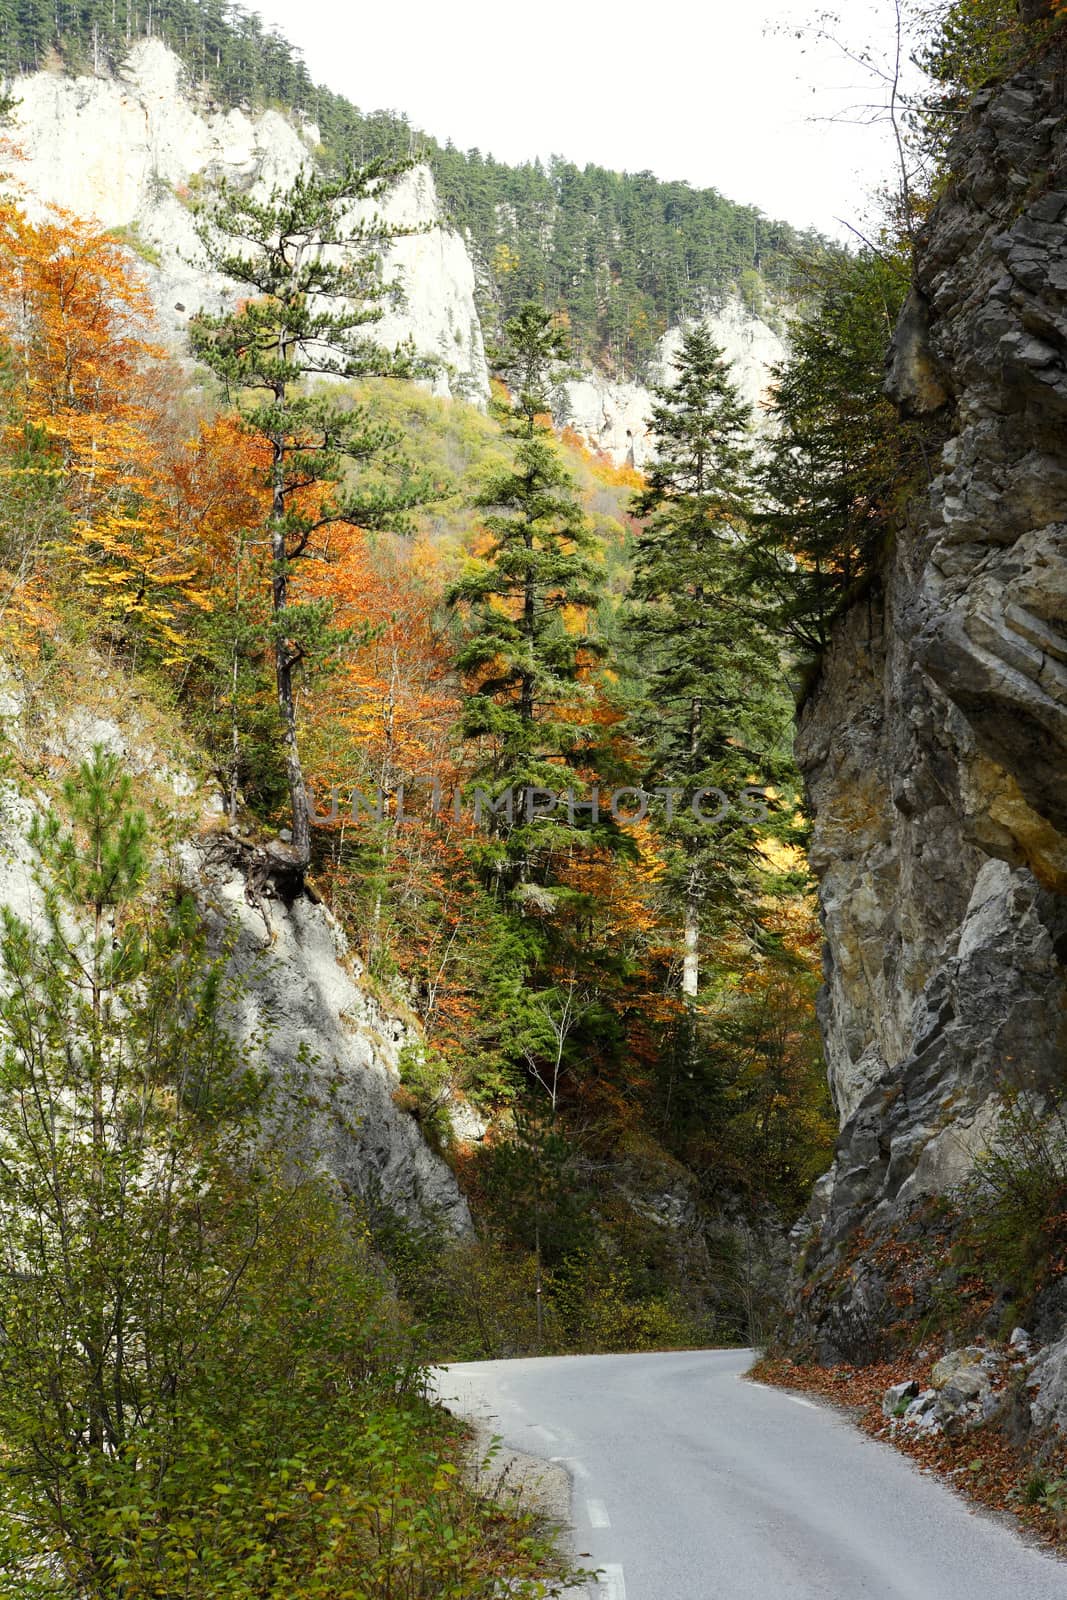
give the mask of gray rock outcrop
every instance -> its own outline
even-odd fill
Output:
[[[424,1141],[417,1122],[394,1103],[401,1051],[416,1035],[403,1021],[389,1014],[367,989],[349,953],[343,931],[326,907],[302,896],[290,904],[270,902],[270,939],[259,911],[248,903],[242,873],[229,868],[212,870],[199,850],[186,850],[186,870],[204,906],[233,943],[232,963],[240,986],[234,1027],[238,1038],[255,1044],[273,1081],[275,1131],[284,1150],[332,1176],[346,1192],[388,1208],[407,1220],[436,1219],[451,1233],[471,1233],[470,1214],[449,1165]]]
[[[890,388],[905,414],[923,418],[940,457],[899,530],[875,591],[842,620],[802,716],[797,747],[815,813],[813,862],[820,881],[826,944],[822,1018],[841,1131],[832,1174],[820,1185],[805,1231],[803,1324],[825,1356],[841,1355],[841,1330],[851,1316],[876,1331],[891,1319],[870,1273],[855,1273],[831,1299],[817,1288],[859,1229],[877,1238],[923,1197],[957,1187],[996,1134],[1004,1089],[1022,1089],[1038,1104],[1067,1081],[1067,437],[1067,130],[1059,47],[1006,81],[979,94],[957,137],[951,181],[920,244],[916,283],[891,351]]]
[[[0,718],[6,746],[17,754],[16,771],[66,776],[98,746],[119,756],[137,783],[142,804],[169,820],[179,844],[156,862],[161,873],[187,881],[220,941],[228,939],[237,980],[234,1033],[251,1044],[273,1080],[275,1131],[282,1148],[332,1176],[345,1191],[388,1208],[407,1220],[434,1219],[454,1235],[471,1232],[470,1213],[449,1165],[425,1141],[418,1121],[396,1103],[402,1050],[420,1039],[416,1026],[389,1011],[371,992],[331,912],[307,898],[270,902],[270,936],[260,912],[247,902],[244,877],[218,855],[218,796],[211,778],[195,769],[195,753],[181,743],[182,729],[154,715],[138,691],[99,661],[94,681],[67,701],[26,690],[18,676],[0,660]],[[32,821],[53,805],[49,785],[36,786],[24,777],[0,781],[0,905],[32,925],[41,925],[44,910],[39,860],[27,837]],[[472,1136],[476,1118],[465,1106],[465,1122],[455,1112],[457,1137]]]

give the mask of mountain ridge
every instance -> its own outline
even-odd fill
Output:
[[[208,266],[197,231],[193,205],[201,191],[219,178],[268,191],[291,182],[301,167],[321,158],[320,129],[303,118],[268,107],[253,115],[236,107],[224,112],[193,90],[179,57],[162,40],[145,38],[133,44],[118,72],[77,77],[45,70],[15,79],[12,138],[20,154],[14,173],[29,211],[55,208],[95,218],[139,254],[164,334],[183,349],[187,319],[202,306],[214,312],[233,301],[236,291]],[[384,257],[384,272],[404,297],[376,326],[376,338],[387,346],[410,340],[437,363],[436,393],[485,407],[490,394],[486,346],[494,331],[478,291],[479,265],[468,240],[449,224],[430,168],[420,163],[405,172],[379,208],[388,222],[409,231],[392,242]],[[562,392],[556,418],[617,464],[643,465],[648,448],[649,389],[634,377],[616,376],[587,360]],[[773,323],[756,315],[738,293],[706,295],[700,316],[727,355],[745,398],[757,411],[768,388],[770,369],[784,356],[785,346]],[[665,379],[683,325],[671,325],[658,338],[645,368],[649,384]]]
[[[74,75],[111,76],[142,36],[166,43],[184,64],[191,86],[222,112],[288,108],[314,123],[328,159],[421,158],[432,171],[447,221],[466,237],[478,267],[480,315],[493,330],[525,300],[535,297],[566,316],[579,363],[604,369],[613,378],[647,380],[658,342],[669,328],[707,311],[709,299],[736,294],[758,315],[766,302],[792,298],[803,288],[796,254],[830,248],[821,236],[766,217],[756,208],[728,200],[715,190],[657,178],[649,172],[619,174],[589,163],[583,168],[559,158],[510,166],[477,149],[465,152],[415,129],[401,113],[364,113],[344,97],[313,83],[296,49],[244,8],[217,0],[156,0],[143,12],[134,4],[117,20],[104,5],[63,3],[43,10],[28,0],[5,0],[0,10],[0,73],[9,80],[47,67]]]

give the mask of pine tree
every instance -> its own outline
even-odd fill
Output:
[[[256,1090],[220,1024],[225,995],[221,967],[207,956],[197,910],[188,896],[167,907],[147,904],[148,833],[144,816],[131,805],[131,785],[117,758],[99,749],[63,787],[69,823],[52,814],[32,827],[44,913],[31,924],[0,907],[0,1150],[0,1432],[5,1446],[0,1505],[14,1484],[28,1490],[54,1532],[106,1464],[122,1455],[136,1429],[170,1413],[196,1360],[195,1352],[231,1291],[205,1253],[206,1187],[225,1154],[228,1132],[244,1140]]]
[[[488,512],[483,524],[492,542],[483,557],[469,563],[448,597],[469,616],[472,628],[457,656],[457,665],[472,685],[463,705],[461,728],[466,739],[484,741],[487,752],[474,774],[510,795],[511,816],[498,823],[513,876],[528,881],[536,865],[589,829],[590,816],[539,815],[538,790],[552,794],[581,783],[580,770],[596,762],[595,736],[576,715],[588,693],[582,677],[600,653],[600,644],[582,621],[602,598],[599,547],[576,498],[574,486],[550,431],[551,388],[567,352],[565,338],[544,309],[531,301],[505,327],[505,343],[496,363],[514,389],[505,424],[515,443],[513,463],[491,480],[475,504]]]
[[[284,866],[301,877],[310,859],[310,812],[299,749],[297,695],[299,673],[340,643],[325,603],[295,600],[290,589],[294,561],[323,555],[323,535],[332,525],[345,524],[371,529],[406,527],[406,513],[432,496],[430,486],[399,453],[397,433],[376,421],[371,408],[330,387],[306,388],[308,379],[363,379],[373,376],[412,377],[421,370],[411,350],[388,351],[369,336],[391,292],[380,276],[380,250],[394,232],[379,220],[358,221],[352,211],[357,202],[379,202],[399,170],[378,164],[327,178],[305,168],[287,191],[275,189],[265,201],[225,186],[201,214],[201,233],[212,266],[254,295],[231,313],[197,315],[190,328],[193,350],[241,404],[246,423],[269,457],[272,643],[292,820],[292,842]]]
[[[763,594],[776,628],[804,651],[817,656],[827,645],[833,619],[877,569],[898,498],[920,460],[916,425],[902,421],[884,392],[884,355],[910,283],[909,259],[866,253],[830,263],[818,273],[819,301],[807,317],[792,325],[789,357],[775,373],[774,410],[775,427],[760,474],[760,509],[746,553],[752,582]]]
[[[731,380],[725,359],[701,324],[687,331],[674,363],[674,382],[656,389],[651,421],[657,451],[635,509],[648,520],[637,544],[627,632],[643,683],[631,726],[647,764],[647,783],[664,791],[663,828],[672,849],[671,882],[684,904],[683,993],[691,1000],[699,993],[700,932],[714,912],[721,924],[736,917],[749,898],[756,843],[750,816],[738,813],[737,800],[750,784],[766,778],[787,717],[776,697],[777,661],[773,644],[754,626],[740,584],[740,545],[748,511],[748,483],[752,459],[748,436],[750,417]]]

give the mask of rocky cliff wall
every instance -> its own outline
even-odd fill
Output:
[[[205,266],[189,204],[198,186],[215,178],[268,190],[286,184],[313,159],[319,136],[315,125],[274,112],[217,111],[190,94],[182,62],[161,41],[147,38],[134,46],[119,76],[71,78],[49,71],[18,78],[11,88],[17,102],[10,135],[19,155],[12,172],[31,211],[59,207],[127,233],[145,259],[148,278],[163,327],[178,338],[191,314],[203,306],[216,309],[232,297],[232,288]],[[419,350],[443,362],[437,390],[484,404],[488,397],[488,374],[475,295],[474,271],[464,241],[443,224],[432,176],[425,166],[408,172],[382,209],[387,222],[416,230],[389,246],[384,275],[403,289],[404,305],[380,322],[375,335],[388,346],[411,337]]]
[[[843,1352],[842,1329],[858,1316],[870,1326],[890,1319],[877,1269],[868,1265],[821,1293],[850,1241],[883,1233],[923,1197],[957,1186],[990,1141],[1004,1087],[1022,1086],[1038,1097],[1067,1085],[1067,132],[1063,49],[1056,47],[1003,84],[980,93],[956,140],[952,178],[920,246],[916,284],[892,349],[891,391],[905,410],[930,419],[930,438],[946,441],[888,557],[878,591],[843,619],[801,720],[798,749],[815,813],[813,861],[820,880],[826,939],[823,1017],[833,1090],[842,1125],[834,1168],[819,1187],[807,1225],[802,1324],[827,1356]]]
[[[648,429],[652,403],[651,388],[672,381],[672,361],[680,348],[684,329],[672,326],[660,339],[650,366],[647,385],[610,378],[595,369],[566,385],[564,410],[559,420],[569,423],[591,447],[606,454],[618,465],[629,463],[640,470],[646,466],[654,446]],[[769,400],[772,368],[783,359],[787,350],[782,335],[735,295],[727,295],[708,308],[702,320],[714,342],[723,350],[742,398],[751,406],[759,429]]]
[[[282,1146],[331,1175],[347,1192],[415,1222],[433,1217],[448,1231],[463,1234],[473,1231],[469,1211],[450,1167],[426,1143],[414,1118],[399,1108],[392,1097],[400,1084],[400,1058],[405,1045],[418,1042],[415,1029],[387,1011],[366,987],[340,926],[326,907],[303,896],[289,905],[276,900],[268,903],[269,933],[260,912],[248,903],[244,876],[231,868],[213,866],[209,840],[185,852],[186,868],[207,913],[231,942],[240,995],[234,1033],[244,1041],[257,1041],[275,1085]]]

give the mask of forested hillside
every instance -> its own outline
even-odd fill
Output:
[[[492,1272],[476,1324],[438,1280],[444,1241],[402,1239],[384,1217],[381,1245],[449,1349],[650,1341],[712,1325],[740,1333],[748,1304],[726,1289],[736,1246],[724,1236],[718,1267],[705,1256],[701,1220],[731,1196],[769,1226],[795,1211],[824,1158],[828,1131],[812,1005],[818,938],[797,843],[803,831],[788,751],[790,703],[773,636],[730,550],[751,502],[746,414],[715,351],[692,350],[695,412],[651,486],[546,430],[547,394],[569,356],[565,331],[533,303],[506,323],[494,415],[417,391],[408,358],[360,345],[354,370],[342,353],[373,312],[373,280],[313,267],[324,305],[351,282],[367,303],[317,315],[328,375],[362,374],[304,395],[305,355],[276,367],[274,317],[305,327],[301,279],[276,262],[266,299],[193,323],[193,351],[205,366],[193,390],[157,347],[138,265],[123,243],[85,221],[28,222],[6,207],[6,466],[3,484],[12,651],[48,654],[47,681],[59,672],[69,630],[154,685],[212,761],[229,821],[301,883],[307,874],[341,919],[371,978],[422,1030],[403,1063],[402,1104],[461,1170],[488,1239],[472,1270]],[[722,608],[691,671],[683,662],[693,617],[672,615],[671,585],[658,576],[635,609],[627,595],[635,556],[647,539]],[[267,280],[240,256],[239,241],[267,223],[235,192],[202,225],[230,272]],[[689,470],[719,426],[720,410],[739,439],[731,486]],[[641,1195],[668,1189],[689,1219],[682,1239],[642,1214]],[[641,631],[662,612],[665,680],[655,683]],[[449,1106],[472,1106],[492,1137],[456,1142]],[[537,1327],[524,1285],[532,1270],[545,1274]],[[313,179],[330,206],[352,180]],[[285,200],[291,225],[309,199],[301,182]],[[679,396],[662,391],[664,450]],[[597,1258],[602,1237],[616,1240],[610,1270]],[[686,808],[697,790],[709,796],[708,817]],[[603,1293],[598,1322],[577,1301]],[[718,532],[706,550],[699,531],[709,516]],[[306,779],[322,817],[308,816]]]
[[[375,158],[417,155],[429,161],[449,216],[471,239],[483,268],[486,318],[495,327],[530,297],[567,312],[577,360],[640,376],[660,334],[724,291],[738,290],[754,309],[785,299],[800,285],[796,254],[820,248],[822,241],[711,190],[659,179],[650,172],[624,175],[591,165],[582,169],[562,158],[511,167],[476,149],[463,152],[410,125],[401,113],[361,111],[343,97],[312,83],[297,50],[252,13],[219,0],[161,0],[152,4],[37,4],[35,0],[6,0],[0,11],[0,71],[9,76],[53,65],[72,72],[109,70],[120,63],[131,42],[149,33],[164,40],[182,57],[194,83],[225,105],[274,103],[302,111],[316,122],[331,156],[361,163]]]

